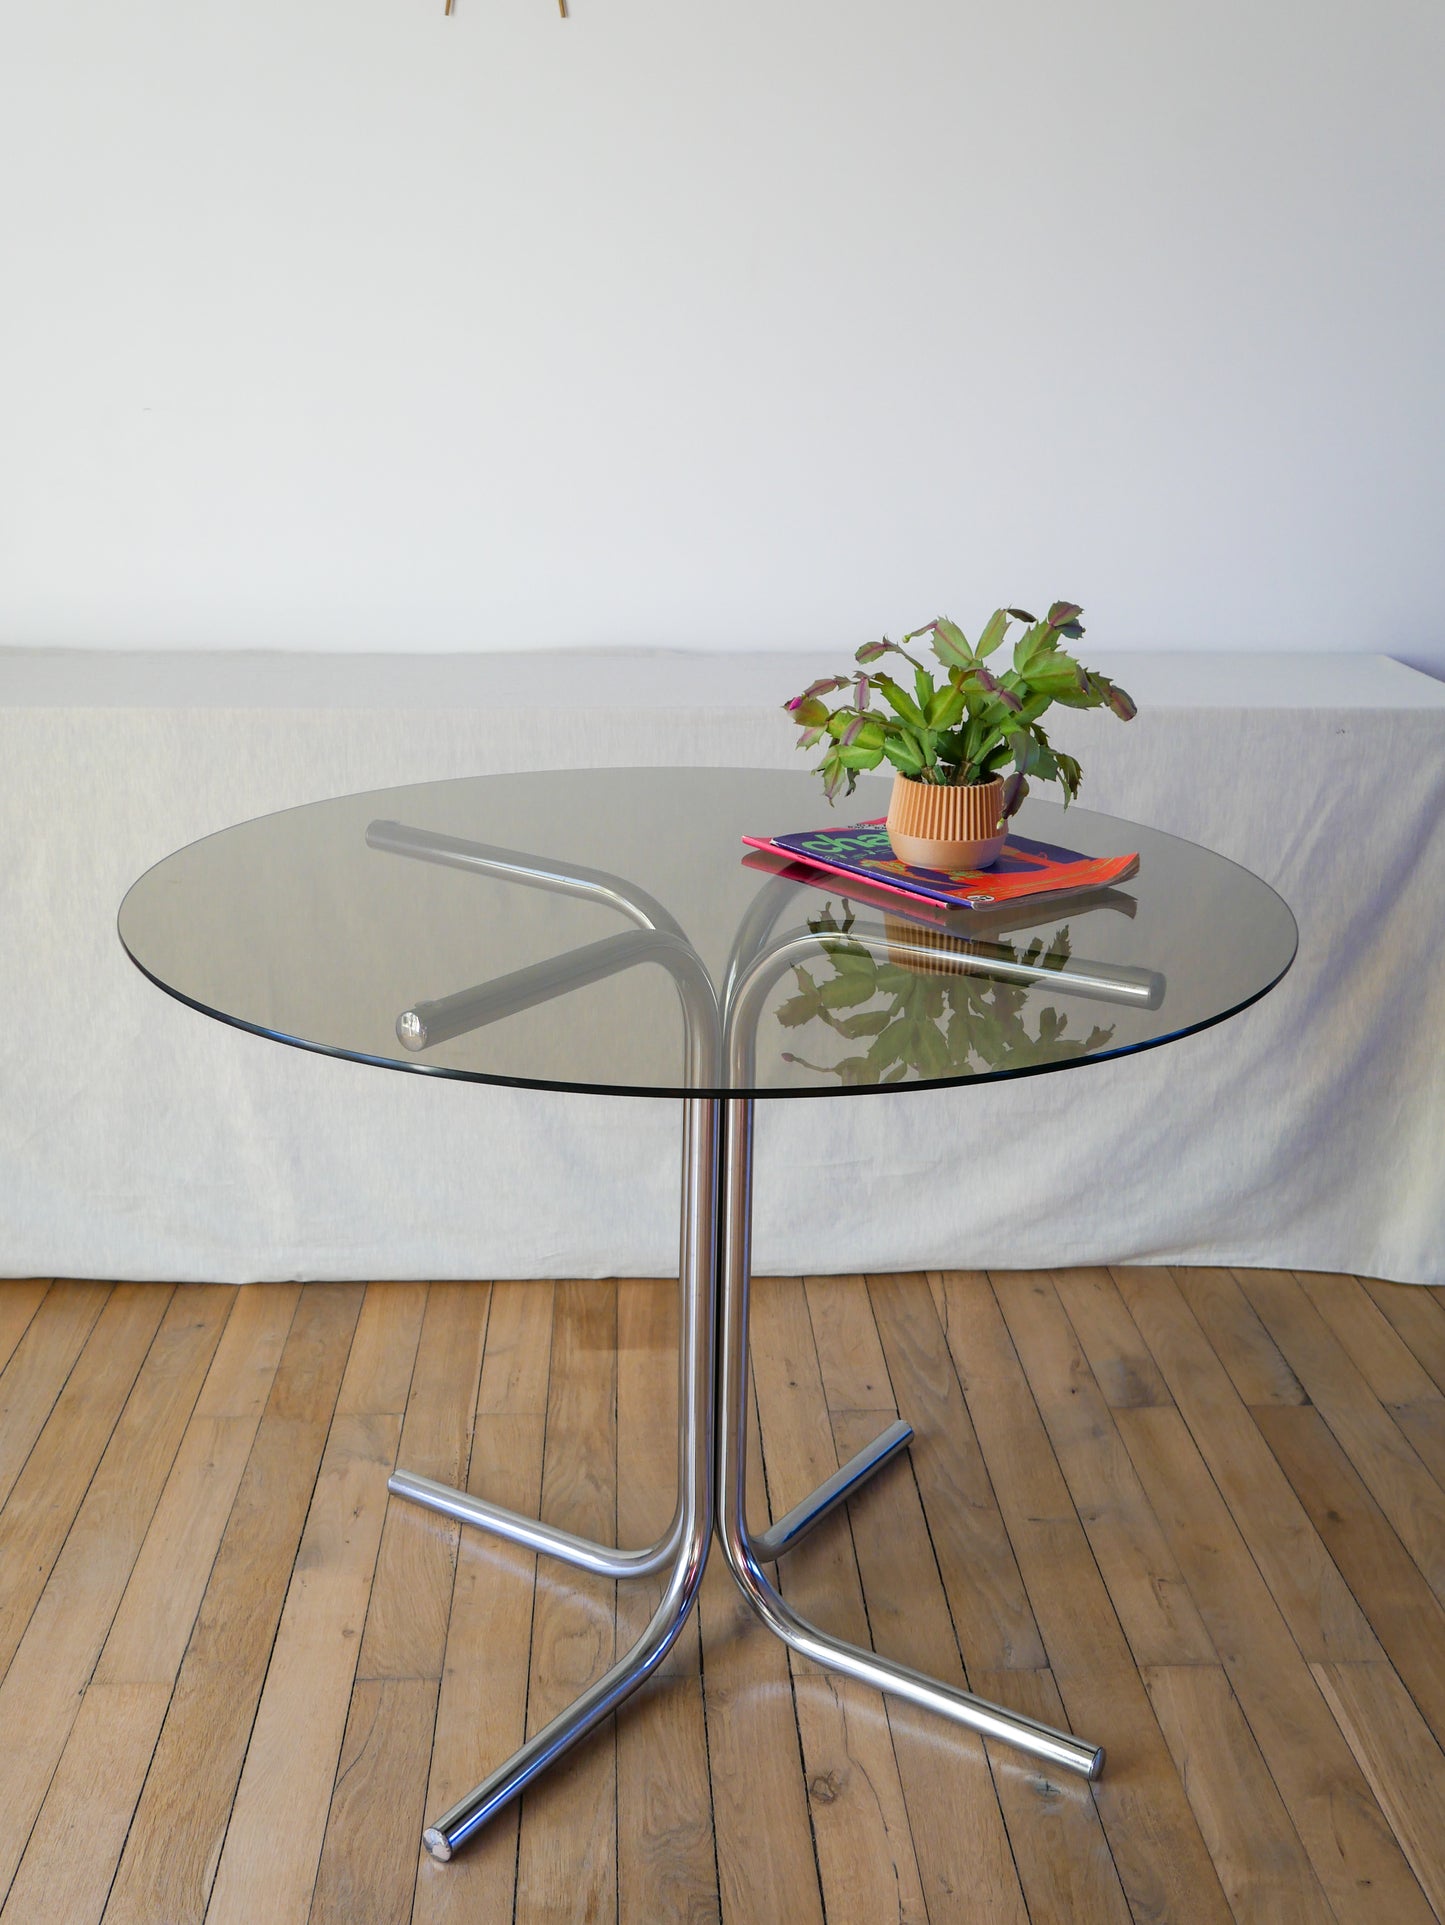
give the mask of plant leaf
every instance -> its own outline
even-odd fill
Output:
[[[966,692],[960,687],[946,686],[935,691],[929,701],[925,718],[930,728],[940,730],[951,728],[964,714],[966,706]]]
[[[1029,787],[1026,776],[1017,770],[1006,779],[1003,791],[1001,813],[1003,819],[1009,819],[1015,814],[1028,792]]]
[[[992,614],[980,635],[976,651],[979,658],[986,657],[994,651],[1004,640],[1008,629],[1011,611],[999,609]]]
[[[1087,676],[1077,661],[1061,651],[1052,651],[1034,663],[1027,672],[1027,679],[1034,690],[1046,693],[1054,700],[1068,705],[1091,701]]]
[[[912,735],[899,731],[889,735],[883,745],[883,753],[892,765],[905,775],[916,777],[921,773],[924,767],[923,755]]]
[[[1034,663],[1045,658],[1057,645],[1056,637],[1046,621],[1033,624],[1019,639],[1014,648],[1014,666],[1017,672],[1026,679],[1032,679],[1031,668]]]
[[[965,635],[957,625],[947,618],[938,617],[931,626],[932,644],[936,655],[947,668],[961,667],[965,668],[973,666],[975,658]]]
[[[887,703],[901,719],[916,729],[926,727],[922,710],[891,676],[880,675],[874,678]]]
[[[870,746],[860,743],[841,745],[837,751],[839,761],[846,770],[853,771],[875,769],[883,758],[884,750],[883,746]]]
[[[803,705],[816,696],[834,691],[845,686],[850,678],[846,676],[823,677],[815,681],[800,695],[785,703],[783,707],[796,714]]]

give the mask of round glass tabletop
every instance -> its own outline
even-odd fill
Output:
[[[1224,1020],[1268,992],[1293,961],[1298,934],[1289,907],[1254,874],[1193,844],[1116,818],[1030,799],[1016,820],[1018,834],[1087,856],[1138,855],[1138,869],[1109,889],[944,912],[746,849],[741,840],[882,817],[889,784],[869,777],[831,813],[813,776],[755,771],[644,769],[498,775],[423,784],[327,800],[242,823],[175,852],[138,879],[120,907],[119,934],[131,958],[158,986],[204,1013],[281,1042],[386,1067],[485,1082],[644,1095],[731,1094],[789,1098],[1036,1074],[1152,1047]]]

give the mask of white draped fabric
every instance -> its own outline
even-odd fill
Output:
[[[114,916],[127,884],[172,848],[245,817],[334,793],[493,770],[638,764],[798,767],[781,700],[832,661],[778,655],[175,656],[0,652],[0,1091],[0,1274],[205,1279],[665,1275],[675,1266],[678,1104],[526,1092],[392,1074],[274,1046],[191,1012],[153,989],[124,958]],[[1100,656],[1141,705],[1128,729],[1104,714],[1062,715],[1054,735],[1085,764],[1084,802],[1199,841],[1252,868],[1282,892],[1301,924],[1300,957],[1280,989],[1230,1023],[1140,1057],[1012,1084],[760,1105],[756,1268],[777,1273],[1120,1261],[1305,1267],[1445,1284],[1445,687],[1385,657]]]

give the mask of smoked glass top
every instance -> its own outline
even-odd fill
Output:
[[[1263,880],[1201,847],[1116,818],[1030,799],[1016,820],[1019,833],[1086,855],[1139,854],[1137,873],[1096,893],[944,914],[745,849],[740,839],[827,826],[830,814],[816,779],[800,772],[650,769],[483,776],[325,800],[237,825],[171,854],[135,882],[120,908],[119,934],[133,961],[164,990],[205,1013],[277,1041],[388,1067],[478,1081],[633,1094],[736,1093],[772,1098],[941,1085],[1044,1072],[1151,1047],[1211,1025],[1257,1000],[1289,969],[1298,939],[1291,911]],[[886,813],[889,784],[869,777],[831,814],[841,827]]]

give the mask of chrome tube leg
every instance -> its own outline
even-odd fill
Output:
[[[634,1552],[605,1545],[493,1504],[458,1489],[400,1469],[388,1479],[388,1490],[401,1498],[592,1573],[615,1578],[636,1578],[659,1572],[673,1561],[682,1538],[683,1518],[680,1500],[667,1534],[654,1545]]]
[[[601,1678],[483,1782],[426,1829],[423,1843],[434,1858],[447,1860],[568,1749],[599,1724],[661,1665],[696,1601],[713,1527],[713,1439],[717,1160],[722,1107],[715,1099],[691,1098],[685,1104],[683,1163],[683,1248],[681,1310],[681,1537],[661,1601],[636,1645]]]
[[[852,1495],[859,1486],[896,1457],[913,1440],[913,1427],[905,1420],[897,1419],[766,1531],[750,1537],[752,1552],[759,1562],[775,1561],[796,1546],[814,1527]]]
[[[684,1493],[688,1464],[687,1405],[688,1350],[680,1327],[679,1351],[677,1500],[668,1532],[655,1545],[637,1550],[626,1550],[597,1542],[489,1502],[470,1493],[399,1468],[388,1480],[388,1489],[394,1495],[592,1573],[619,1579],[649,1576],[674,1563],[684,1534]],[[684,1210],[680,1275],[687,1276],[689,1224]]]
[[[1103,1750],[820,1632],[792,1610],[761,1571],[745,1525],[745,1429],[752,1182],[753,1104],[748,1100],[730,1099],[727,1105],[719,1218],[721,1289],[718,1382],[717,1504],[719,1533],[732,1574],[757,1615],[792,1648],[813,1661],[1026,1752],[1053,1767],[1094,1779],[1103,1771]]]

